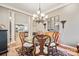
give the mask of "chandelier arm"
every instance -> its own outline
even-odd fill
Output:
[[[46,17],[42,12],[41,14],[41,9],[40,4],[39,2],[39,7],[37,13],[37,17],[36,15],[35,21],[38,23],[42,23],[46,20],[45,16]]]
[[[41,7],[39,2],[39,9],[41,15]]]

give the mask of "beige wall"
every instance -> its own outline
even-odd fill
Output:
[[[1,7],[0,8],[0,24],[4,24],[6,27],[7,28],[8,28],[9,20],[8,21],[9,17],[9,13],[8,9]]]
[[[60,27],[61,39],[61,43],[69,45],[76,46],[77,43],[79,43],[79,25],[78,27],[79,23],[79,4],[70,4],[66,6],[58,9],[47,14],[51,17],[52,16],[60,15],[58,16],[60,16],[60,20],[64,20],[64,18],[67,22],[65,23],[65,27],[66,28],[62,29],[62,25],[60,23]]]
[[[26,15],[18,12],[15,12],[15,20],[16,24],[28,24],[29,20],[29,16]]]
[[[9,32],[10,28],[9,29],[10,25],[10,20],[14,23],[13,24],[11,27],[13,31],[12,34],[13,37],[15,35],[14,31],[15,33],[15,27],[14,29],[16,23],[17,24],[23,24],[28,25],[28,31],[30,28],[30,24],[29,26],[30,22],[29,24],[30,16],[28,16],[25,14],[14,11],[11,11],[12,13],[11,12],[12,18],[10,19],[10,9],[5,8],[0,6],[0,24],[1,24],[5,25],[7,30],[8,30],[8,42],[10,42],[10,30]],[[12,40],[13,41],[16,39]],[[14,21],[15,22],[13,22],[13,21]],[[13,35],[13,33],[14,33],[14,34]]]

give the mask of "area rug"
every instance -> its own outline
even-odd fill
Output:
[[[56,52],[56,49],[52,49],[49,54],[48,56],[74,56],[68,53],[69,52],[58,50],[58,48]],[[20,56],[33,56],[32,55],[31,51],[32,52],[31,50],[30,53],[27,53],[23,55],[21,53],[21,51],[17,51]]]
[[[65,51],[62,51],[57,49],[57,53],[54,48],[53,50],[53,54],[49,54],[49,56],[74,56],[70,54]],[[51,52],[52,52],[52,51],[51,50]]]

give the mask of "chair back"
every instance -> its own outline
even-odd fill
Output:
[[[53,32],[52,37],[53,38],[55,43],[59,43],[60,37],[60,33],[58,32]]]
[[[45,43],[48,38],[49,43],[48,41],[48,49],[47,47],[48,51],[50,46],[51,41],[51,37],[46,35],[37,35],[33,37],[33,41],[31,42],[33,42],[34,50],[34,55],[45,55],[44,50],[43,52],[45,44]],[[37,54],[35,54],[36,50],[36,44],[35,40],[37,40],[40,47],[39,50],[40,48],[40,52]]]
[[[25,32],[19,32],[19,36],[21,41],[22,46],[23,46],[25,37]]]

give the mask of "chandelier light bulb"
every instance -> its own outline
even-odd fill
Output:
[[[37,12],[37,14],[40,14],[41,13],[39,9]]]
[[[34,13],[33,17],[37,17],[36,13],[35,15]]]
[[[42,13],[41,16],[42,17],[44,17],[46,15]]]
[[[48,18],[48,15],[46,15],[45,18]]]
[[[51,19],[54,20],[54,17]]]
[[[9,18],[10,19],[12,19],[11,15]]]
[[[36,18],[32,17],[33,20]]]

